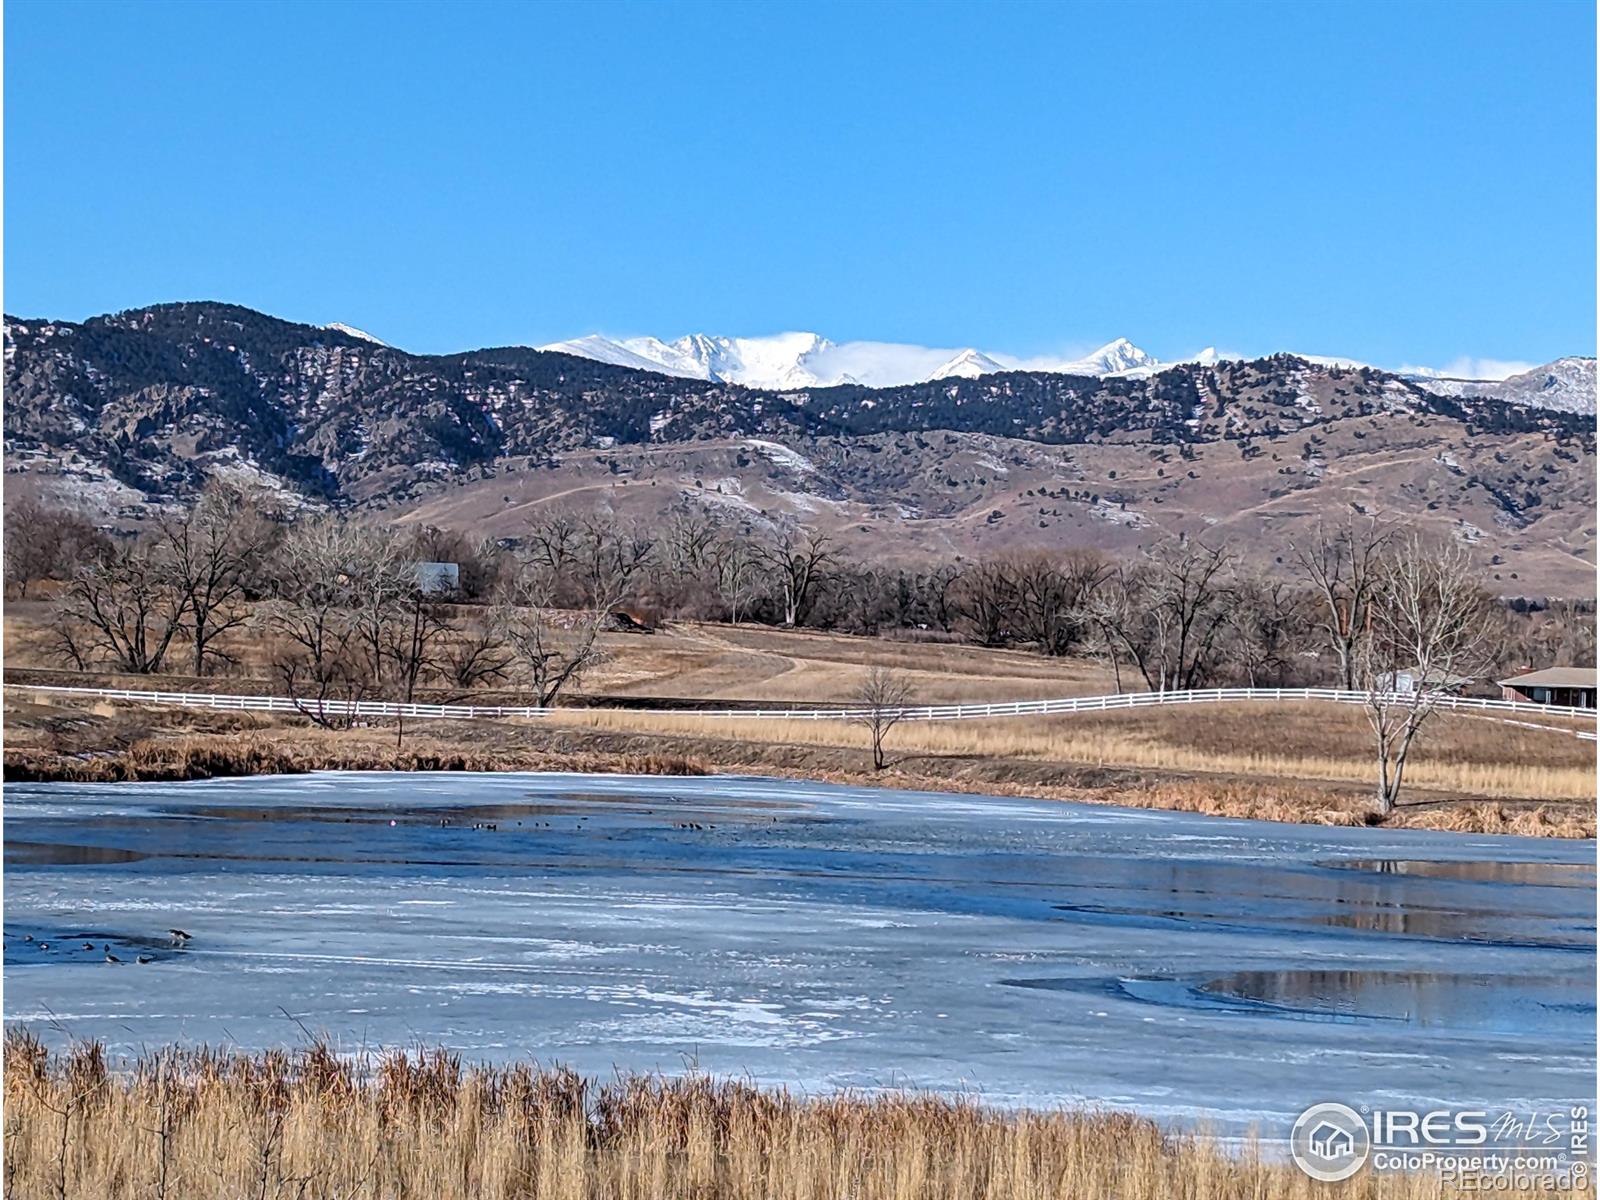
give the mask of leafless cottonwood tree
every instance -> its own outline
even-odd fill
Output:
[[[1011,587],[1019,634],[1049,656],[1066,656],[1079,648],[1089,630],[1089,600],[1111,572],[1108,564],[1094,551],[1074,551],[1061,554],[1038,553],[1019,557],[1010,568]]]
[[[965,626],[974,640],[985,646],[1001,646],[1010,638],[1016,610],[1016,584],[1009,562],[987,558],[965,571],[954,586],[957,606]]]
[[[298,524],[284,540],[270,563],[275,596],[263,609],[263,623],[284,644],[273,666],[307,715],[325,725],[348,724],[348,716],[329,714],[327,702],[381,697],[412,703],[422,680],[447,673],[449,649],[456,629],[447,601],[421,587],[416,570],[418,547],[394,530],[361,526],[326,516]],[[404,720],[397,727],[397,745],[404,743]]]
[[[488,683],[505,680],[515,658],[493,618],[496,609],[489,608],[487,617],[468,622],[465,628],[444,642],[441,655],[440,674],[456,688],[469,689]]]
[[[1491,658],[1492,601],[1479,585],[1468,551],[1458,544],[1434,542],[1414,534],[1389,539],[1383,554],[1376,562],[1368,599],[1372,619],[1354,648],[1358,682],[1367,695],[1366,712],[1375,737],[1378,772],[1376,797],[1379,814],[1389,815],[1399,800],[1409,754],[1418,736],[1457,678],[1469,678],[1486,668]],[[1414,682],[1410,691],[1396,692],[1396,672],[1410,670]]]
[[[345,551],[348,557],[346,595],[355,632],[355,644],[362,672],[372,693],[398,695],[404,687],[402,662],[395,656],[401,645],[396,630],[406,621],[412,596],[418,594],[414,555],[392,530],[366,526],[346,525],[344,539]]]
[[[356,578],[365,565],[360,560],[360,539],[348,525],[333,517],[323,517],[300,522],[284,539],[268,567],[275,595],[260,611],[262,626],[282,643],[272,667],[304,714],[326,727],[349,725],[349,716],[329,714],[326,707],[328,700],[351,701],[363,698],[373,688],[361,657],[355,592]]]
[[[613,612],[629,595],[651,564],[655,542],[597,517],[569,525],[559,517],[529,538],[530,549],[490,615],[490,626],[502,639],[508,656],[538,707],[547,707],[604,657],[598,638]]]
[[[757,549],[758,559],[771,574],[773,588],[781,603],[784,627],[793,627],[805,616],[820,589],[836,567],[838,558],[828,535],[815,530],[790,528],[781,532],[773,542]]]
[[[676,511],[668,520],[662,536],[663,564],[668,571],[681,577],[695,579],[703,578],[710,568],[719,538],[718,524],[708,514],[694,510]]]
[[[736,626],[759,592],[762,564],[756,549],[747,538],[734,535],[721,540],[713,550],[713,559],[718,597],[727,608],[730,621]]]
[[[109,549],[110,539],[85,516],[70,509],[48,505],[28,497],[21,497],[5,503],[3,527],[4,549],[4,578],[6,591],[22,600],[27,599],[30,587],[41,580],[69,580],[79,567]]]
[[[604,656],[597,640],[611,607],[599,604],[584,610],[559,609],[554,602],[555,586],[544,569],[529,565],[505,588],[488,621],[503,641],[510,661],[507,666],[526,687],[534,704],[540,707],[551,707],[564,689],[575,683]]]
[[[402,597],[396,612],[388,625],[384,653],[396,697],[405,703],[414,703],[419,685],[424,678],[442,674],[450,662],[448,654],[451,641],[457,630],[448,606],[440,597],[425,590],[413,578],[412,585]],[[396,749],[403,744],[405,719],[402,714],[396,722]]]
[[[1195,540],[1170,540],[1149,551],[1141,562],[1116,568],[1089,603],[1089,612],[1107,640],[1135,665],[1151,691],[1187,690],[1200,686],[1212,668],[1229,609],[1233,557],[1224,547],[1212,547]]]
[[[910,685],[897,671],[881,666],[872,666],[854,696],[856,715],[850,718],[851,723],[865,727],[870,734],[874,769],[883,770],[886,764],[883,746],[886,735],[903,717],[911,695]]]
[[[192,648],[194,675],[203,676],[214,661],[231,662],[231,656],[218,646],[221,637],[249,622],[249,612],[243,601],[247,585],[254,579],[273,536],[272,526],[259,514],[240,491],[222,485],[212,485],[188,510],[163,516],[157,524],[156,543],[170,569],[171,580],[184,602],[186,636]]]
[[[1387,550],[1398,535],[1395,526],[1373,517],[1352,515],[1338,525],[1319,523],[1309,539],[1291,546],[1291,559],[1298,573],[1317,597],[1320,613],[1317,624],[1338,659],[1342,688],[1353,691],[1358,688],[1359,652],[1371,627],[1373,597],[1383,572]]]
[[[1226,614],[1224,655],[1233,672],[1249,687],[1282,686],[1299,648],[1304,644],[1307,620],[1305,593],[1289,581],[1251,575],[1235,581]]]
[[[170,559],[149,539],[130,539],[108,546],[80,565],[69,582],[57,611],[56,630],[58,650],[82,669],[105,660],[121,671],[140,674],[160,673],[170,650],[184,629],[189,600],[184,590],[177,585]]]

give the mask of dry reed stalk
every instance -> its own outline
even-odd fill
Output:
[[[445,1050],[353,1062],[322,1046],[250,1056],[170,1047],[112,1074],[98,1046],[51,1055],[27,1032],[11,1032],[5,1040],[6,1195],[231,1200],[239,1198],[501,1200],[958,1200],[980,1195],[1000,1200],[1117,1196],[1120,1200],[1307,1200],[1327,1193],[1290,1166],[1263,1159],[1252,1144],[1235,1156],[1198,1137],[1167,1135],[1147,1119],[1123,1113],[1086,1111],[997,1112],[968,1101],[917,1094],[798,1096],[707,1077],[622,1076],[600,1084],[561,1069],[467,1067]],[[1338,1193],[1368,1200],[1420,1200],[1452,1194],[1426,1176],[1378,1176],[1368,1173]]]

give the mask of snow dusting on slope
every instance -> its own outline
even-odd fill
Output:
[[[325,325],[323,328],[365,341],[380,346],[387,346],[382,340],[358,328],[345,324],[336,322]]]

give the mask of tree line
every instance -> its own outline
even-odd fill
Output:
[[[194,505],[166,513],[135,534],[110,535],[78,514],[25,501],[7,506],[5,567],[8,592],[20,598],[53,596],[53,645],[64,662],[82,669],[206,676],[235,670],[243,646],[272,645],[272,672],[294,695],[412,699],[419,688],[512,687],[544,705],[570,689],[599,658],[599,635],[623,613],[633,627],[676,618],[975,644],[1098,659],[1113,673],[1118,690],[1176,690],[1215,686],[1360,686],[1361,656],[1395,606],[1396,571],[1402,561],[1459,559],[1460,586],[1472,589],[1485,671],[1594,660],[1594,605],[1560,602],[1521,612],[1481,591],[1464,548],[1428,543],[1377,519],[1358,517],[1322,527],[1293,547],[1277,575],[1247,568],[1232,548],[1200,538],[1171,538],[1118,558],[1090,550],[1036,551],[898,567],[861,561],[825,532],[797,524],[759,531],[684,511],[644,529],[597,510],[545,513],[508,539],[483,539],[436,528],[365,523],[332,514],[295,513],[241,490],[213,483]],[[423,561],[456,563],[459,584],[447,594],[422,583],[416,569]]]

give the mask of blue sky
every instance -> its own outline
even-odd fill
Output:
[[[417,352],[548,341],[589,332],[762,334],[786,329],[1030,354],[1075,351],[1124,335],[1164,358],[1210,345],[1251,354],[1284,349],[1347,355],[1391,366],[1486,358],[1532,362],[1595,349],[1595,9],[1590,3],[847,4],[85,4],[14,0],[5,9],[5,311],[70,319],[168,299],[227,299],[305,322],[345,321]]]

